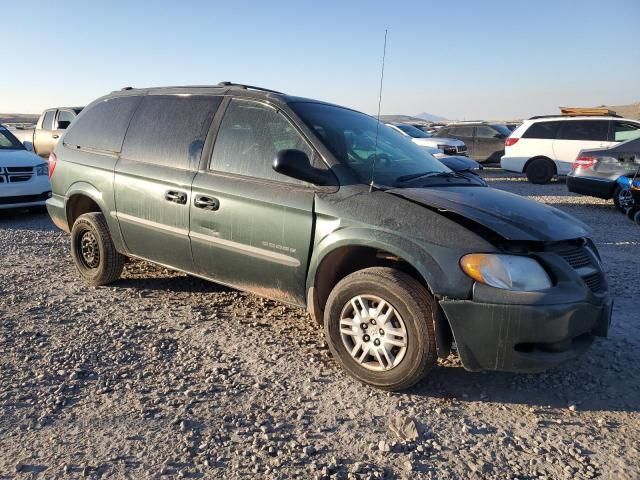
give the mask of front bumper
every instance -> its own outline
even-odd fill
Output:
[[[23,208],[36,207],[44,206],[46,201],[51,195],[51,191],[49,190],[44,192],[36,194],[26,195],[0,196],[0,210]]]
[[[615,179],[580,176],[576,176],[569,174],[566,180],[568,191],[580,194],[605,199],[611,199],[616,185]]]

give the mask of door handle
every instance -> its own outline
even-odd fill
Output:
[[[57,134],[53,134],[52,137],[54,139],[58,139],[59,137],[59,135]]]
[[[172,190],[168,190],[167,192],[166,190],[164,197],[167,201],[179,204],[186,204],[187,202],[187,194],[184,192],[176,191]]]
[[[206,210],[217,211],[219,208],[220,204],[218,199],[213,197],[209,197],[202,195],[196,195],[194,199],[194,207],[199,208]]]

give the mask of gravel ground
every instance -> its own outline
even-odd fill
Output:
[[[122,280],[109,287],[89,288],[80,281],[70,261],[68,236],[55,229],[46,215],[0,213],[0,478],[414,478],[568,478],[630,479],[640,477],[640,378],[637,373],[640,356],[640,335],[637,306],[640,229],[603,201],[568,194],[563,182],[539,187],[497,169],[485,174],[491,185],[557,206],[593,226],[593,237],[602,254],[616,302],[611,338],[597,340],[592,349],[580,359],[543,374],[468,373],[454,355],[441,362],[427,380],[407,392],[393,395],[355,383],[336,366],[328,351],[321,331],[301,310],[199,280],[142,262],[128,263]],[[405,423],[400,435],[394,431],[395,422]]]

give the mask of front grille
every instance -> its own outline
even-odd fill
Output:
[[[47,192],[37,195],[9,196],[10,197],[0,197],[0,205],[27,203],[43,201],[47,200],[50,196],[50,192]]]
[[[18,183],[25,182],[29,181],[33,177],[34,169],[33,167],[0,167],[0,183]]]
[[[575,269],[591,265],[592,261],[590,256],[585,247],[579,247],[569,250],[565,250],[557,252],[569,265]]]
[[[604,278],[601,272],[597,272],[586,276],[582,278],[586,284],[592,291],[597,292],[602,290],[604,286]]]
[[[443,148],[443,152],[447,155],[456,155],[457,151],[456,147],[454,146],[446,146]]]
[[[595,252],[592,252],[590,248],[585,245],[579,246],[566,244],[561,247],[557,247],[550,249],[562,257],[573,269],[577,270],[582,279],[590,290],[594,292],[602,292],[606,287],[606,280],[598,261],[595,258]]]

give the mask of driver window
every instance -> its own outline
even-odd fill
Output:
[[[477,137],[484,138],[496,138],[496,135],[499,133],[490,127],[484,125],[480,125],[476,127]]]
[[[217,136],[209,169],[264,179],[306,185],[306,183],[277,173],[272,168],[273,161],[278,151],[286,149],[294,149],[304,151],[312,162],[314,153],[308,144],[286,118],[272,107],[252,101],[233,99],[227,109]]]

